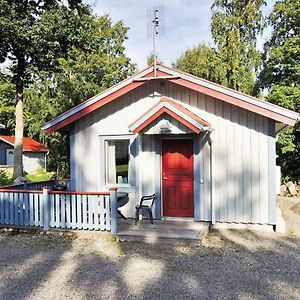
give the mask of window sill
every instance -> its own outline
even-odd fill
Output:
[[[129,184],[124,183],[124,184],[117,183],[115,184],[106,184],[107,189],[108,188],[117,187],[133,187]]]
[[[131,190],[129,191],[135,192],[136,190],[136,186],[133,186],[129,184],[107,184],[106,187],[107,189],[112,188],[117,188],[121,190]]]

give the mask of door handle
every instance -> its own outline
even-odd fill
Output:
[[[164,176],[163,175],[163,180],[167,180],[169,178]]]

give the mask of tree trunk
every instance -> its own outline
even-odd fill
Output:
[[[16,84],[16,108],[15,115],[16,119],[15,134],[14,157],[14,167],[13,178],[15,179],[18,177],[23,176],[23,133],[24,129],[23,112],[23,95],[24,91],[23,80],[22,76],[18,76]]]

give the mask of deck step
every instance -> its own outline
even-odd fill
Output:
[[[209,230],[210,224],[206,222],[178,221],[155,221],[153,225],[149,223],[149,221],[144,220],[139,222],[137,226],[134,225],[134,220],[130,219],[128,220],[123,220],[119,222],[119,226],[118,235],[121,240],[130,241],[141,241],[151,243],[174,243],[178,242],[199,243],[201,239],[205,238]]]

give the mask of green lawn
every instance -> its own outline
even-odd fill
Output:
[[[26,175],[26,178],[31,181],[35,182],[42,181],[46,181],[51,179],[53,175],[50,171],[49,173],[41,174],[30,174]]]
[[[42,168],[38,168],[35,172],[30,174],[26,174],[25,176],[29,181],[34,182],[46,181],[51,179],[54,175],[54,172],[47,172],[43,169]],[[12,168],[10,169],[6,169],[4,168],[0,170],[0,186],[9,185],[13,184],[13,180],[12,177],[13,173]]]
[[[50,180],[54,175],[54,172],[47,172],[42,168],[37,168],[36,171],[30,174],[26,174],[26,178],[31,181],[35,182],[44,181]]]
[[[116,172],[119,173],[123,173],[128,171],[128,164],[123,164],[125,165],[117,165],[116,168]]]

